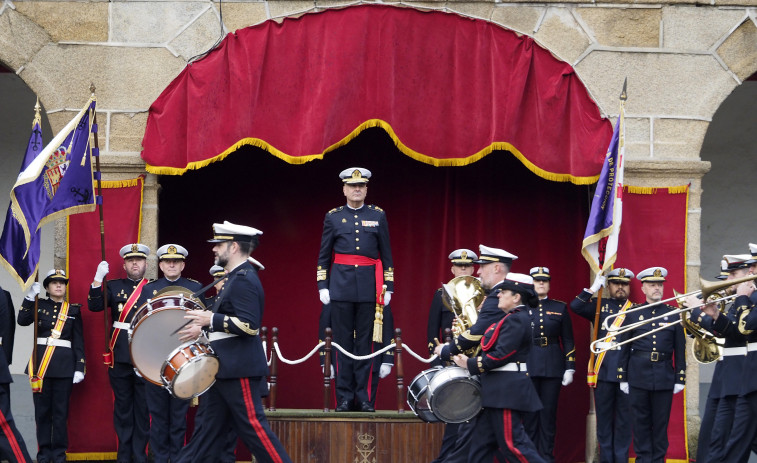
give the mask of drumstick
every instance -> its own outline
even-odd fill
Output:
[[[209,289],[214,286],[221,281],[227,278],[227,275],[225,275],[213,281],[213,282],[192,294],[192,296],[197,297],[203,294]],[[170,336],[174,335],[183,329],[187,326],[192,323],[193,320],[189,320],[171,333]]]
[[[183,324],[178,328],[172,332],[169,336],[173,336],[174,335],[186,327],[194,321],[195,320],[189,320]]]

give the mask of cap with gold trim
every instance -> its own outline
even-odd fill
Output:
[[[125,245],[121,248],[119,253],[121,257],[125,259],[133,257],[139,257],[146,258],[150,254],[150,250],[148,246],[138,243],[134,243]]]
[[[450,253],[448,257],[453,264],[458,265],[472,265],[478,257],[473,251],[465,248],[460,248],[462,249],[457,249],[451,253]]]
[[[64,270],[58,269],[51,269],[47,274],[43,282],[43,286],[45,290],[52,281],[61,281],[65,284],[68,284],[69,279],[67,278]]]
[[[167,244],[160,247],[156,252],[158,256],[159,260],[174,259],[180,260],[184,260],[188,255],[188,251],[184,247],[177,244]]]
[[[633,272],[630,269],[618,267],[608,272],[606,279],[611,282],[620,283],[629,283],[631,279],[635,276]]]
[[[213,224],[213,239],[208,240],[209,243],[218,243],[227,241],[252,242],[256,236],[264,234],[263,232],[255,228],[247,226],[234,224],[225,220],[222,224],[216,223]]]
[[[665,268],[661,267],[652,267],[642,271],[637,275],[637,279],[643,282],[665,282],[668,272]]]
[[[345,184],[350,184],[367,183],[372,175],[370,170],[364,168],[356,167],[352,167],[344,170],[339,174],[340,177]]]
[[[545,267],[532,267],[529,273],[533,280],[538,281],[550,281],[551,277],[549,268]]]
[[[741,254],[737,255],[724,255],[723,259],[726,263],[726,269],[728,272],[739,269],[748,268],[756,260],[749,254]]]
[[[718,280],[726,280],[729,274],[728,268],[728,264],[727,260],[723,259],[721,261],[720,272],[718,276],[715,278]]]
[[[219,278],[225,275],[226,273],[223,267],[217,265],[213,265],[209,270],[209,274],[215,278]]]
[[[518,257],[502,249],[490,247],[481,244],[479,245],[480,257],[473,263],[480,264],[484,264],[496,262],[502,262],[508,264],[517,259]]]

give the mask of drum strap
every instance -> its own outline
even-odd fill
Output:
[[[632,304],[629,298],[623,306],[619,312],[619,315],[615,319],[612,325],[615,328],[619,328],[622,324],[625,318],[625,313],[627,309],[631,307]],[[605,351],[597,355],[595,367],[594,371],[595,371],[593,380],[596,385],[596,379],[602,363],[604,358],[607,351]],[[613,341],[616,337],[613,337],[607,340],[608,343]]]
[[[39,366],[39,370],[36,376],[33,373],[31,358],[28,367],[30,382],[33,392],[41,392],[43,379],[56,346],[52,343],[48,343]],[[63,327],[68,317],[67,315],[70,307],[69,303],[64,301],[61,306],[56,322],[50,336],[53,339],[59,339],[61,335]]]
[[[148,281],[147,279],[143,278],[128,298],[120,314],[118,322],[120,323],[124,323],[130,311],[135,305],[141,294],[142,289]],[[112,356],[118,335],[122,329],[114,327],[109,344],[109,350],[111,354],[111,361],[109,366],[113,368],[113,363]]]

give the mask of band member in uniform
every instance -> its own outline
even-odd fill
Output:
[[[620,356],[620,349],[613,349],[597,356],[595,367],[597,374],[594,398],[596,413],[596,431],[599,448],[600,463],[627,463],[631,439],[631,415],[628,396],[619,389],[618,367]],[[570,310],[593,323],[595,319],[596,299],[590,298],[606,281],[610,298],[602,298],[600,309],[598,339],[605,337],[608,332],[603,328],[604,321],[608,316],[619,313],[628,300],[630,293],[630,281],[635,274],[627,268],[614,268],[606,276],[598,275],[590,288],[582,291],[570,304]]]
[[[436,346],[434,351],[443,361],[450,362],[454,356],[478,346],[483,335],[490,326],[500,321],[505,314],[498,307],[499,302],[497,290],[501,288],[516,256],[502,249],[479,245],[479,258],[473,262],[479,264],[478,273],[482,288],[488,293],[482,304],[476,321],[473,326],[447,343]],[[461,462],[469,462],[468,455],[471,448],[472,435],[476,426],[477,417],[470,421],[459,425],[457,437],[454,446],[444,459],[444,463]]]
[[[448,308],[444,306],[442,295],[443,288],[438,288],[433,296],[429,313],[427,335],[429,350],[432,355],[438,340],[440,343],[445,341],[444,333],[447,328],[451,329],[455,314]],[[452,264],[450,270],[454,278],[462,276],[472,276],[474,272],[474,261],[479,257],[471,250],[462,248],[454,251],[448,256]],[[446,423],[441,448],[438,457],[431,463],[440,463],[453,448],[457,437],[459,424],[455,423]],[[437,358],[430,365],[441,366],[441,361]]]
[[[145,381],[145,392],[148,410],[151,418],[149,437],[150,448],[152,452],[155,463],[175,462],[180,450],[184,446],[186,430],[186,415],[191,402],[173,397],[164,387]],[[162,278],[149,283],[143,288],[138,304],[140,308],[149,299],[155,297],[160,290],[170,286],[182,287],[194,293],[200,290],[202,286],[199,282],[181,276],[188,253],[185,248],[177,244],[168,244],[158,248],[159,267],[163,274]]]
[[[530,274],[534,281],[534,288],[539,300],[538,307],[527,310],[530,317],[533,337],[533,344],[528,356],[528,375],[531,379],[543,406],[540,411],[526,414],[524,418],[524,425],[527,433],[544,459],[549,462],[555,462],[553,453],[555,440],[558,401],[561,387],[572,383],[575,370],[575,349],[571,319],[564,302],[548,298],[551,276],[548,267],[535,267],[530,270]]]
[[[347,204],[331,210],[325,217],[317,270],[317,281],[321,303],[330,305],[333,340],[352,354],[362,356],[370,354],[375,314],[377,304],[389,305],[393,289],[394,273],[387,220],[384,211],[376,206],[364,204],[371,171],[361,168],[348,168],[340,173]],[[359,410],[365,412],[376,411],[369,401],[368,390],[371,360],[354,361],[345,355],[337,355],[336,381],[337,411]],[[384,284],[387,290],[383,295]]]
[[[716,363],[701,423],[697,448],[697,462],[704,463],[722,461],[730,434],[741,384],[741,378],[746,360],[747,348],[747,337],[737,330],[730,330],[726,333],[718,332],[714,326],[714,317],[719,315],[737,324],[737,306],[731,303],[726,313],[720,314],[714,304],[708,307],[696,307],[690,311],[690,320],[717,337],[722,338],[723,346],[720,359]],[[749,270],[750,255],[737,256],[729,255],[723,257],[727,279],[731,280],[746,276]],[[686,298],[685,305],[689,307],[700,306],[702,302],[695,294]],[[735,286],[727,289],[735,291]],[[715,315],[710,309],[718,311]]]
[[[203,412],[200,428],[182,451],[176,463],[215,461],[223,441],[221,434],[225,431],[227,423],[231,423],[235,432],[259,462],[291,462],[279,439],[270,429],[263,410],[261,393],[266,394],[268,369],[262,343],[258,335],[263,315],[264,293],[255,268],[248,260],[250,253],[256,249],[262,232],[254,228],[225,222],[213,225],[214,238],[208,241],[214,244],[215,263],[228,271],[227,280],[211,311],[192,310],[187,313],[187,318],[194,321],[180,332],[182,342],[197,339],[204,327],[209,331],[209,338],[220,364],[214,385],[202,396]]]
[[[7,460],[12,463],[31,463],[31,459],[24,441],[16,426],[11,410],[10,397],[10,384],[13,380],[8,367],[12,360],[16,322],[15,311],[9,291],[1,290],[0,295],[0,338],[2,342],[2,353],[0,353],[0,459]]]
[[[105,361],[108,366],[108,374],[114,397],[113,421],[118,441],[117,461],[125,463],[131,462],[142,463],[147,462],[146,451],[149,428],[149,420],[143,379],[137,375],[132,364],[129,346],[128,332],[133,317],[139,308],[137,304],[143,288],[149,282],[144,277],[147,266],[147,257],[150,252],[149,247],[138,243],[124,245],[120,250],[120,254],[124,261],[123,266],[128,278],[107,281],[107,305],[111,310],[112,328],[110,335],[109,351]],[[102,283],[109,270],[108,262],[104,261],[98,265],[88,296],[88,309],[93,312],[105,311]]]
[[[80,308],[80,304],[69,304],[65,299],[68,280],[64,271],[58,269],[49,271],[42,283],[50,299],[38,299],[37,356],[33,372],[29,372],[32,383],[38,446],[37,463],[65,462],[68,443],[67,424],[70,397],[74,384],[83,381],[85,373],[83,326]],[[34,301],[39,292],[39,283],[34,283],[26,295],[18,315],[18,323],[23,327],[34,323]]]
[[[664,462],[668,446],[667,432],[673,395],[682,391],[685,384],[685,339],[679,315],[673,314],[649,323],[644,323],[620,336],[620,342],[639,336],[643,336],[622,346],[619,369],[620,389],[629,395],[633,421],[633,441],[637,463]],[[621,326],[628,326],[677,309],[661,303],[667,270],[661,267],[652,267],[642,271],[637,275],[648,306],[627,314]],[[649,337],[644,334],[665,324],[671,325]]]
[[[503,453],[507,461],[537,463],[545,461],[527,435],[522,423],[523,414],[538,411],[542,405],[527,371],[526,363],[533,341],[527,306],[535,308],[538,304],[532,278],[527,274],[509,273],[497,290],[498,308],[505,313],[500,321],[488,328],[481,339],[482,352],[480,356],[469,358],[463,354],[456,355],[453,360],[458,366],[468,369],[471,374],[481,374],[481,382],[483,411],[476,421],[468,462],[492,462],[497,449]]]

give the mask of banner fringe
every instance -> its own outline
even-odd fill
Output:
[[[66,453],[66,459],[69,461],[86,461],[109,460],[116,460],[117,456],[117,452],[83,452],[81,453]]]
[[[653,187],[642,187],[638,186],[624,185],[624,190],[629,193],[636,194],[644,194],[649,195],[656,194],[659,188]]]
[[[262,139],[256,138],[245,138],[240,140],[220,154],[208,159],[188,163],[186,168],[163,166],[146,165],[147,172],[159,175],[181,175],[190,170],[196,170],[218,161],[222,160],[243,146],[247,145],[257,147],[290,164],[299,165],[315,160],[320,160],[327,153],[345,145],[354,139],[363,131],[370,128],[382,128],[392,139],[395,145],[403,154],[417,161],[437,167],[458,167],[468,165],[480,160],[495,150],[505,150],[511,152],[525,167],[538,176],[546,180],[560,182],[570,182],[577,185],[589,185],[595,183],[600,176],[579,177],[568,174],[549,172],[538,167],[527,159],[519,150],[509,143],[505,142],[495,142],[475,153],[469,156],[461,158],[438,159],[418,152],[403,144],[392,128],[390,124],[380,119],[370,119],[361,124],[339,141],[328,147],[320,154],[300,156],[294,156],[284,153]]]

